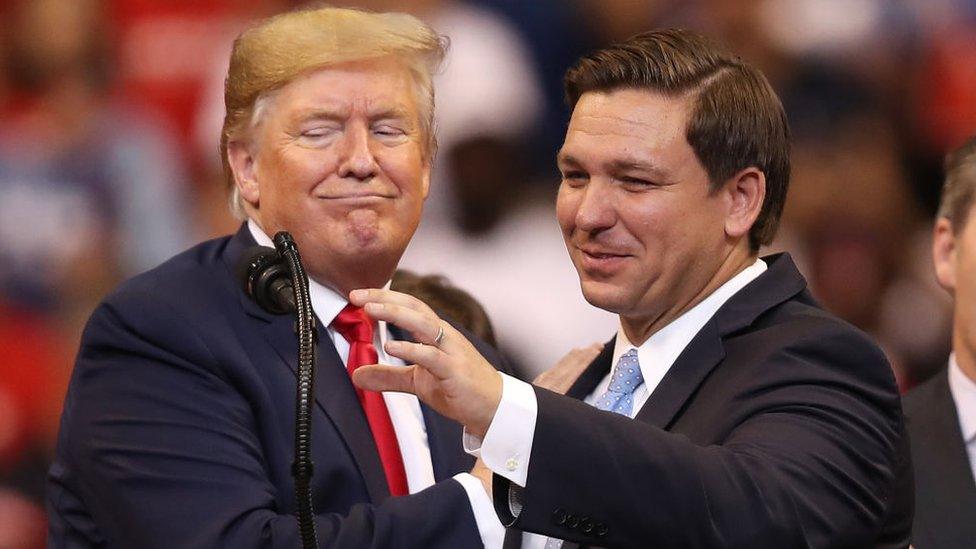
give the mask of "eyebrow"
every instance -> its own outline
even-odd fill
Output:
[[[312,108],[299,111],[294,115],[294,119],[298,121],[319,120],[341,120],[346,118],[348,110],[342,109],[317,108]],[[369,113],[369,117],[371,121],[392,119],[400,119],[409,120],[410,116],[405,109],[398,107],[393,107]]]
[[[624,158],[614,160],[607,165],[609,171],[619,172],[622,171],[638,171],[655,177],[664,178],[668,175],[666,171],[651,163],[633,158]],[[580,160],[573,156],[560,151],[557,155],[557,164],[564,165],[575,168],[580,168],[584,165]]]

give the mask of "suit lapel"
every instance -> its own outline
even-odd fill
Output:
[[[470,470],[474,463],[474,459],[462,451],[461,444],[463,434],[461,425],[444,417],[421,402],[420,405],[426,427],[427,437],[435,480],[439,482],[458,473]]]
[[[714,322],[708,322],[680,355],[643,406],[636,415],[635,419],[650,423],[662,429],[667,429],[681,408],[705,378],[725,355],[721,339]]]
[[[333,424],[345,442],[362,476],[372,503],[379,503],[389,497],[389,491],[384,471],[366,418],[347,372],[341,359],[338,355],[324,326],[318,321],[318,342],[316,346],[316,363],[314,387],[316,403]],[[292,376],[297,379],[297,335],[293,332],[294,320],[292,315],[273,315],[264,311],[242,291],[239,291],[241,304],[246,313],[255,319],[256,328],[275,351]],[[245,224],[229,243],[225,257],[232,273],[236,262],[245,249],[256,245]]]
[[[960,430],[958,416],[948,383],[947,371],[941,371],[925,398],[925,406],[918,407],[914,416],[909,418],[911,422],[926,427],[913,429],[913,446],[918,455],[914,456],[919,476],[925,480],[918,485],[923,489],[917,493],[918,504],[925,507],[924,513],[932,522],[926,525],[927,534],[931,535],[936,547],[958,547],[967,540],[976,540],[976,523],[972,519],[976,503],[976,486]]]
[[[612,366],[612,358],[615,345],[615,336],[604,345],[603,349],[574,383],[567,392],[566,395],[583,401],[596,387],[605,376],[609,373]]]
[[[731,297],[700,330],[676,360],[635,418],[665,429],[670,427],[682,408],[709,374],[725,358],[724,339],[753,323],[759,315],[802,292],[807,285],[787,253],[763,258],[767,265],[767,270]]]

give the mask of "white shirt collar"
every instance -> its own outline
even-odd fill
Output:
[[[629,341],[621,325],[617,332],[612,364],[616,364],[621,356],[632,348],[637,348],[639,365],[647,387],[651,393],[674,362],[695,336],[717,311],[724,304],[736,293],[767,270],[767,264],[758,258],[754,263],[737,274],[692,308],[652,335],[640,346],[635,345]]]
[[[309,277],[309,292],[312,307],[318,319],[331,329],[331,325],[333,321],[348,303],[347,298],[331,288],[320,283]],[[262,246],[274,247],[273,241],[252,218],[247,223],[249,231],[257,243]],[[384,345],[389,337],[386,321],[380,321],[379,326],[380,344]],[[390,281],[383,288],[389,289]]]
[[[948,379],[950,391],[954,401],[964,442],[968,444],[976,438],[976,383],[963,372],[959,366],[954,353],[949,356]]]

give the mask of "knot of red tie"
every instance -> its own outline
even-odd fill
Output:
[[[373,343],[373,325],[372,321],[363,309],[348,303],[333,321],[333,326],[350,344],[354,342],[369,343]]]

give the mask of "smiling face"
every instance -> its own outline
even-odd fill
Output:
[[[271,236],[282,229],[291,232],[301,249],[310,277],[343,293],[355,288],[381,286],[389,280],[420,219],[422,205],[428,190],[430,165],[421,124],[415,84],[408,68],[393,57],[340,64],[318,70],[293,80],[269,97],[249,143],[233,143],[229,148],[229,160],[248,214]]]
[[[557,199],[557,215],[571,258],[579,274],[584,297],[593,305],[619,314],[628,336],[636,344],[695,304],[731,274],[723,270],[734,249],[743,249],[742,239],[729,239],[726,230],[730,203],[725,192],[710,192],[709,177],[684,136],[690,100],[665,96],[646,90],[624,89],[608,92],[587,92],[576,104],[557,163],[563,176]]]

